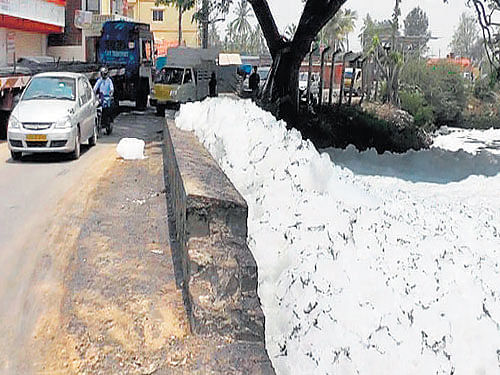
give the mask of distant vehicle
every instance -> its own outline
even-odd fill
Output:
[[[156,107],[157,114],[164,115],[166,107],[170,105],[177,105],[188,102],[201,100],[208,96],[208,83],[210,79],[211,73],[217,70],[216,61],[219,52],[214,49],[199,49],[183,47],[169,48],[167,55],[167,61],[165,66],[155,75],[153,88],[150,95],[150,104]]]
[[[310,96],[310,101],[314,104],[318,103],[319,95],[319,73],[312,73],[311,79]],[[299,96],[301,101],[305,102],[307,97],[308,72],[299,72]]]
[[[21,159],[23,153],[59,152],[72,153],[72,157],[77,160],[80,156],[80,144],[87,141],[90,146],[96,145],[97,140],[98,124],[97,109],[98,103],[88,79],[81,73],[47,72],[35,75],[22,94],[10,117],[7,132],[8,146],[11,152],[12,159],[17,160]]]
[[[259,85],[259,89],[261,92],[267,80],[271,67],[267,66],[264,67],[258,67],[257,69],[257,73],[259,74],[260,80]],[[240,96],[243,97],[248,97],[251,95],[251,91],[249,87],[249,77],[251,73],[245,77],[245,78],[242,83],[240,92]]]
[[[271,67],[267,66],[268,67],[258,67],[257,70],[258,75],[259,73],[260,81],[259,86],[260,90],[262,90],[267,80]]]
[[[353,74],[354,70],[355,77],[353,85],[353,91],[352,91],[354,96],[361,96],[362,90],[362,70],[358,68],[346,67],[344,74],[344,93],[348,95],[350,91]]]

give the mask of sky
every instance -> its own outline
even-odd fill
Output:
[[[429,42],[430,50],[430,55],[444,57],[449,51],[448,47],[455,28],[458,23],[460,14],[465,11],[472,12],[465,4],[465,0],[449,0],[448,4],[444,4],[442,0],[403,0],[401,4],[402,15],[400,20],[400,26],[403,27],[403,21],[406,16],[414,7],[419,6],[426,12],[429,18],[429,27],[433,36],[440,38]],[[391,18],[394,5],[394,0],[389,0],[376,1],[372,0],[347,0],[343,7],[352,9],[356,11],[358,15],[358,19],[356,23],[356,30],[349,37],[351,49],[355,51],[360,49],[360,43],[358,37],[363,24],[363,20],[368,12],[374,20],[381,20]],[[270,6],[280,31],[283,33],[286,26],[292,23],[298,24],[299,19],[303,4],[301,0],[268,0]]]

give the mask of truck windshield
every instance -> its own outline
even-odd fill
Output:
[[[49,100],[53,99],[64,100],[75,100],[75,79],[63,77],[40,77],[32,79],[25,91],[22,100],[30,100],[34,99],[43,100]]]
[[[156,83],[169,84],[182,84],[184,69],[182,68],[163,68],[157,76],[156,75],[155,81]]]

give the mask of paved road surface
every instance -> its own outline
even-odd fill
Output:
[[[22,162],[13,162],[5,142],[0,143],[0,374],[18,374],[32,372],[29,362],[27,346],[35,332],[37,320],[49,305],[61,300],[62,285],[65,269],[71,255],[70,246],[77,239],[81,219],[84,215],[97,182],[116,161],[115,145],[122,136],[141,136],[145,131],[146,124],[141,124],[136,127],[124,127],[115,122],[115,132],[111,137],[104,136],[100,139],[98,145],[92,148],[84,147],[80,160],[73,161],[62,155],[53,154],[25,156]]]

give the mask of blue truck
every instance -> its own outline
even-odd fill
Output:
[[[141,108],[146,108],[148,96],[150,90],[153,86],[152,77],[153,66],[154,44],[153,35],[148,24],[125,21],[109,21],[103,24],[101,37],[99,38],[97,55],[99,66],[105,65],[110,69],[121,70],[114,76],[115,96],[115,100],[131,100],[136,102],[136,107]]]

